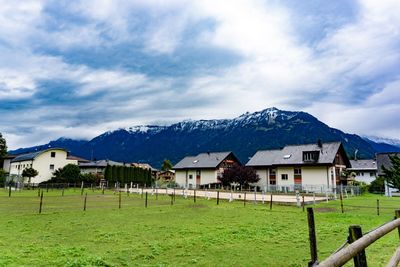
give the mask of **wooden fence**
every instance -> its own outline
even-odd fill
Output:
[[[355,267],[367,267],[367,262],[365,249],[380,238],[397,228],[400,236],[400,210],[396,210],[394,220],[390,221],[363,235],[361,227],[358,225],[351,225],[349,228],[349,234],[348,238],[338,250],[332,254],[326,259],[319,263],[318,261],[317,246],[317,241],[315,231],[314,213],[313,208],[307,208],[309,231],[310,248],[311,256],[311,260],[308,265],[309,267],[313,266],[317,267],[333,267],[342,266],[353,259]],[[390,260],[387,266],[397,266],[400,261],[400,248],[398,248]]]

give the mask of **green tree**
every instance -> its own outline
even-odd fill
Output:
[[[7,147],[5,137],[4,139],[1,133],[0,134],[0,159],[4,157],[7,153]]]
[[[6,180],[6,175],[5,171],[1,168],[0,169],[0,186],[3,186]]]
[[[107,165],[105,169],[104,175],[106,180],[109,181],[113,180],[112,179],[112,169],[110,165]]]
[[[170,160],[166,159],[165,158],[162,164],[161,169],[162,171],[166,171],[172,169],[173,167],[172,162],[171,164]]]
[[[31,181],[31,177],[32,178],[38,175],[38,171],[31,167],[27,168],[25,168],[22,173],[22,177],[27,178],[28,178],[28,183],[32,182]]]
[[[400,157],[396,156],[389,156],[392,165],[390,168],[386,168],[386,167],[382,165],[382,169],[384,173],[385,180],[389,187],[394,188],[400,190]]]
[[[78,182],[80,179],[80,169],[78,165],[72,164],[66,164],[62,169],[62,177],[68,181],[71,182]]]

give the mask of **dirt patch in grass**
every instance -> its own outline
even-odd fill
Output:
[[[318,212],[326,213],[327,212],[336,212],[336,209],[335,208],[325,207],[321,207],[319,208],[315,208],[315,211]]]

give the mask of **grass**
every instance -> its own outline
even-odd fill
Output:
[[[300,207],[274,205],[271,212],[268,205],[248,203],[244,208],[243,202],[235,201],[231,203],[222,200],[217,207],[215,200],[198,199],[195,204],[192,199],[184,199],[177,195],[175,204],[171,206],[169,196],[149,196],[149,207],[144,209],[144,199],[138,194],[122,195],[122,208],[118,209],[118,194],[108,191],[103,195],[98,191],[88,191],[87,210],[83,212],[83,198],[78,190],[69,189],[62,198],[60,190],[44,192],[43,213],[38,215],[39,203],[37,191],[29,190],[13,193],[10,199],[6,190],[0,190],[0,266],[235,266],[306,266],[309,259],[309,250],[307,217]],[[324,259],[337,249],[346,239],[349,224],[359,224],[365,232],[393,219],[395,209],[400,207],[400,199],[366,195],[367,196],[344,199],[345,213],[341,213],[339,200],[317,204],[315,217],[317,232],[319,258]],[[385,266],[398,245],[399,237],[396,230],[375,243],[366,250],[369,266]],[[376,199],[380,200],[381,209],[380,216],[376,216]]]

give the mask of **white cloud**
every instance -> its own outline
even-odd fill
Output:
[[[171,1],[152,0],[128,1],[81,1],[64,4],[65,11],[82,18],[82,22],[58,20],[45,6],[55,2],[27,1],[23,4],[0,0],[0,47],[0,58],[0,100],[29,99],[39,91],[41,81],[63,80],[76,86],[73,97],[91,99],[80,107],[58,106],[51,102],[51,114],[60,118],[57,127],[43,120],[48,117],[48,106],[12,113],[2,124],[14,147],[22,145],[25,138],[39,142],[61,136],[92,137],[105,130],[158,121],[173,122],[183,119],[229,118],[247,111],[253,111],[272,106],[283,108],[309,111],[330,125],[351,132],[398,138],[399,129],[395,120],[399,112],[400,27],[399,2],[395,0],[376,1],[368,0],[359,2],[360,9],[356,18],[337,28],[330,27],[325,37],[317,44],[303,43],[292,18],[290,7],[284,7],[275,1],[247,0],[225,1],[221,0]],[[143,48],[142,52],[170,62],[169,69],[186,62],[179,62],[181,49],[217,49],[236,54],[241,60],[235,64],[219,68],[210,67],[214,72],[194,68],[193,74],[188,77],[145,74],[122,67],[90,67],[82,63],[73,65],[63,58],[62,52],[85,48],[100,49],[123,43]],[[28,134],[12,132],[11,123],[20,117],[26,125],[38,124],[42,126]],[[45,54],[46,48],[61,50],[59,56]],[[95,112],[104,114],[103,122],[97,118]],[[55,29],[49,29],[47,24],[55,21]],[[206,26],[191,30],[206,22]]]

